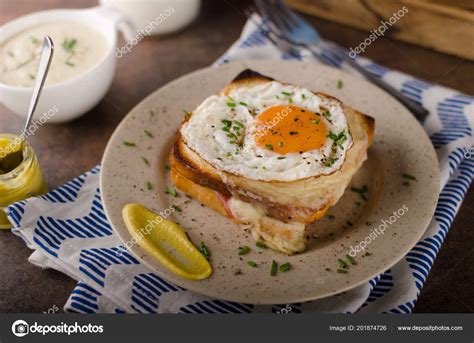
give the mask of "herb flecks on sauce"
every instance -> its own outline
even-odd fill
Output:
[[[73,38],[67,38],[63,41],[62,46],[66,52],[67,52],[70,54],[66,61],[65,60],[65,64],[71,67],[73,67],[76,65],[70,61],[75,56],[76,52],[75,50],[74,50],[77,44],[77,39]]]

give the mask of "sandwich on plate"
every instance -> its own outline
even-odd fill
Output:
[[[179,134],[170,154],[171,178],[176,187],[202,203],[245,227],[250,229],[255,239],[275,250],[290,254],[305,251],[305,227],[323,217],[327,210],[339,200],[353,176],[365,161],[374,132],[374,119],[347,106],[334,97],[275,80],[251,70],[244,70],[220,92],[207,98],[193,111],[187,114],[179,130]]]

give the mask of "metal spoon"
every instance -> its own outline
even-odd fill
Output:
[[[25,124],[21,132],[20,136],[22,140],[22,145],[20,149],[12,153],[8,154],[2,159],[0,159],[0,171],[3,173],[7,173],[17,167],[23,161],[23,151],[24,145],[33,116],[34,112],[36,108],[49,70],[54,50],[54,45],[52,39],[48,36],[44,36],[43,45],[38,69],[33,88],[32,96],[30,100],[29,107]]]
[[[27,118],[25,125],[22,131],[20,137],[25,138],[35,110],[49,70],[50,65],[52,60],[54,49],[54,45],[52,39],[48,36],[44,36],[43,44],[40,61],[35,81],[33,88],[33,92],[30,101]]]

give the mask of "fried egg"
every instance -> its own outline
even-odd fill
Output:
[[[269,81],[262,84],[234,87],[225,95],[213,95],[204,100],[182,125],[180,132],[185,143],[205,160],[217,169],[254,180],[269,181],[292,181],[322,175],[329,175],[340,169],[344,161],[346,153],[352,145],[352,140],[342,105],[339,101],[330,97],[315,94],[307,89],[274,81]]]

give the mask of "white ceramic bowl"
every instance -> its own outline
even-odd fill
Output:
[[[90,27],[103,35],[108,45],[108,53],[94,67],[78,77],[54,84],[44,86],[34,118],[38,119],[53,108],[57,108],[55,115],[48,119],[48,123],[60,123],[70,121],[80,116],[90,110],[104,97],[112,82],[116,66],[115,51],[117,44],[117,28],[119,24],[126,40],[132,39],[135,26],[124,16],[120,12],[100,7],[87,9],[62,9],[38,12],[18,18],[0,28],[0,45],[14,35],[32,26],[53,21],[74,21]],[[0,102],[19,116],[25,117],[32,91],[32,87],[23,87],[8,85],[0,82]]]
[[[100,4],[104,6],[118,9],[131,18],[139,30],[151,35],[156,35],[169,34],[181,30],[195,20],[199,13],[201,4],[201,0],[176,0],[142,1],[106,0],[99,0]]]

